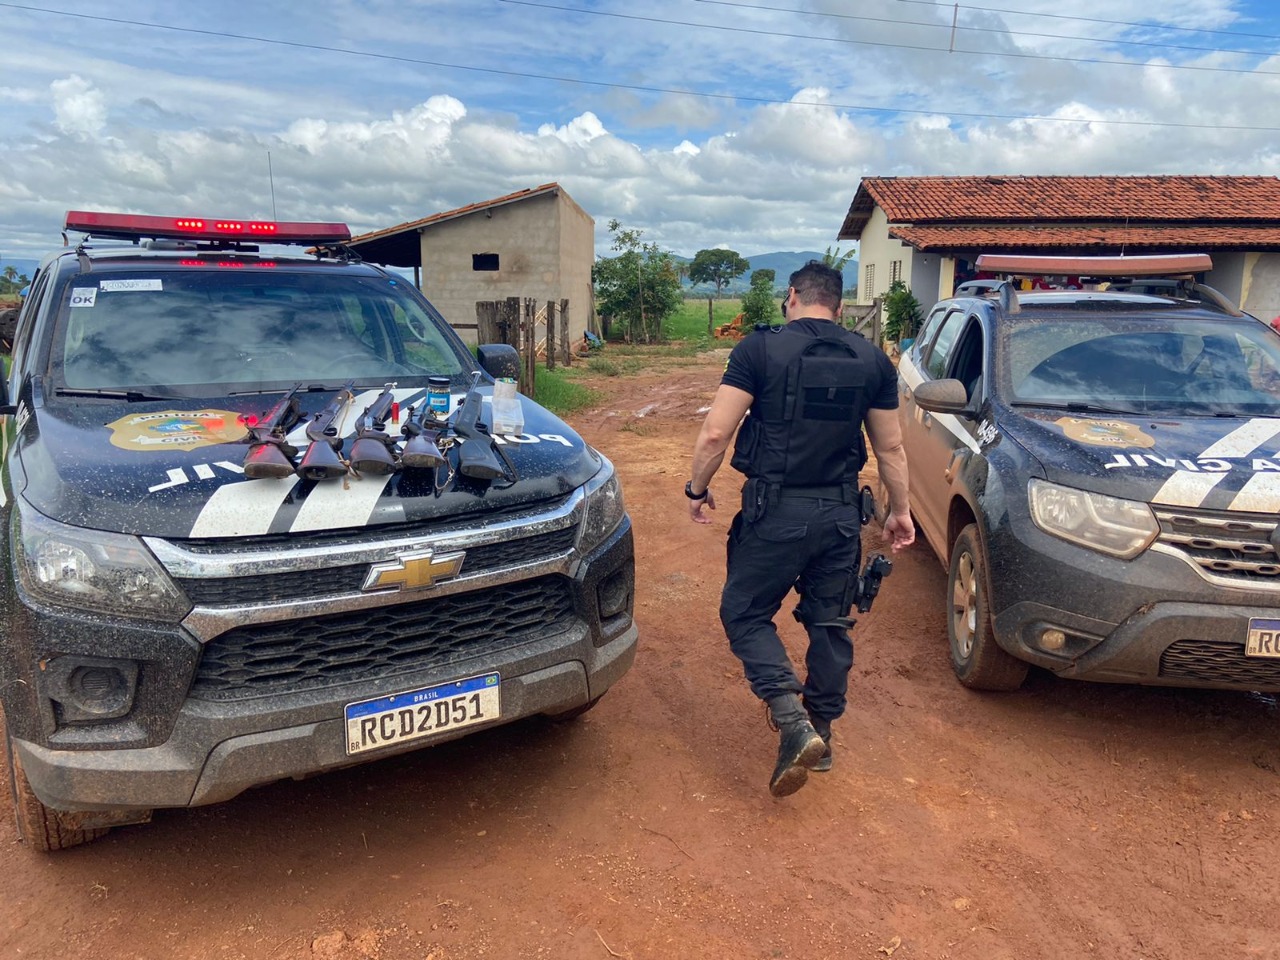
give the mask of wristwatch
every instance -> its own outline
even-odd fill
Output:
[[[692,489],[692,480],[686,482],[684,490],[685,495],[691,500],[704,500],[707,496],[707,489],[701,494],[695,494]]]

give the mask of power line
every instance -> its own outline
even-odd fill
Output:
[[[603,81],[499,69],[289,40],[37,7],[0,0],[0,7],[91,21],[259,43],[387,61],[531,80],[540,80],[638,92],[673,95],[720,101],[783,105],[810,106],[879,114],[900,114],[937,117],[942,116],[971,119],[1184,129],[1249,132],[1280,132],[1280,127],[1270,126],[1206,124],[1102,118],[1074,118],[1019,114],[1005,114],[846,103],[823,100],[805,100],[700,91]]]
[[[958,25],[953,28],[958,31],[1032,38],[1066,40],[1115,46],[1120,45],[1205,53],[1230,54],[1252,56],[1271,56],[1268,51],[1231,49],[1167,43],[1163,42],[1036,32]],[[932,22],[902,20],[893,18],[822,12],[767,5],[743,3],[736,0],[697,0],[697,2],[746,10],[755,10],[848,20],[925,27],[949,31],[953,29],[951,23],[938,21]],[[1126,22],[1043,14],[1064,19],[1126,26],[1165,27],[1158,24],[1131,24]],[[927,0],[898,0],[902,2],[929,6],[942,11],[953,9]],[[1015,11],[999,11],[989,8],[959,5],[959,10],[984,11],[1010,13]],[[1039,14],[1023,13],[1025,17]],[[1192,28],[1179,28],[1194,32]],[[1230,34],[1247,37],[1252,35]]]
[[[751,28],[719,24],[709,24],[567,6],[530,0],[498,0],[503,3],[558,11],[667,25],[682,26],[815,42],[822,42],[976,56],[1050,61],[1094,65],[1108,65],[1147,68],[1149,64],[1137,61],[1084,58],[1000,51],[983,51],[848,38],[836,38],[782,32],[774,29]],[[1255,70],[1187,64],[1160,64],[1160,68],[1222,73],[1280,76],[1280,71]],[[901,23],[901,21],[876,18],[851,16],[851,19],[870,20],[877,22]]]
[[[1022,11],[961,4],[961,9],[1019,16],[1039,17],[1118,26],[1146,28],[1158,28],[1164,30],[1254,39],[1275,40],[1280,41],[1280,36],[1245,32],[1185,27],[1167,24],[1135,22],[1041,12]],[[934,7],[943,10],[949,9],[952,4],[940,4],[930,0],[898,0],[898,2]],[[841,16],[838,14],[813,14],[824,16]],[[698,0],[698,2],[715,2],[715,0]]]

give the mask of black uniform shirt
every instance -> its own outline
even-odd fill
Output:
[[[744,338],[732,350],[721,382],[749,393],[754,399],[762,396],[764,388],[763,380],[766,368],[765,356],[768,338],[775,335],[768,331],[757,331]],[[865,345],[874,357],[876,375],[868,379],[871,408],[890,410],[898,408],[897,375],[892,363],[883,351],[866,340]],[[833,322],[815,318],[798,318],[787,325],[815,336],[821,335]]]

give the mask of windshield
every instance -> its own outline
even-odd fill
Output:
[[[1009,399],[1015,403],[1106,408],[1114,411],[1171,415],[1268,416],[1280,415],[1280,336],[1253,318],[1194,319],[1183,316],[1135,316],[1131,312],[1124,316],[1012,317],[1000,338],[997,363]]]
[[[408,291],[406,281],[323,269],[292,271],[249,266],[237,270],[210,264],[181,269],[113,271],[96,265],[91,273],[74,278],[66,288],[51,348],[50,377],[56,390],[183,392],[208,385],[227,393],[276,387],[300,381],[309,384],[339,384],[351,378],[370,385],[442,374],[460,382],[471,365],[469,356],[441,316]]]

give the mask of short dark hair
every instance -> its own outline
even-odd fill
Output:
[[[789,286],[795,289],[798,301],[802,304],[822,306],[834,312],[838,312],[842,306],[843,288],[843,277],[840,271],[817,260],[811,260],[789,276]]]

